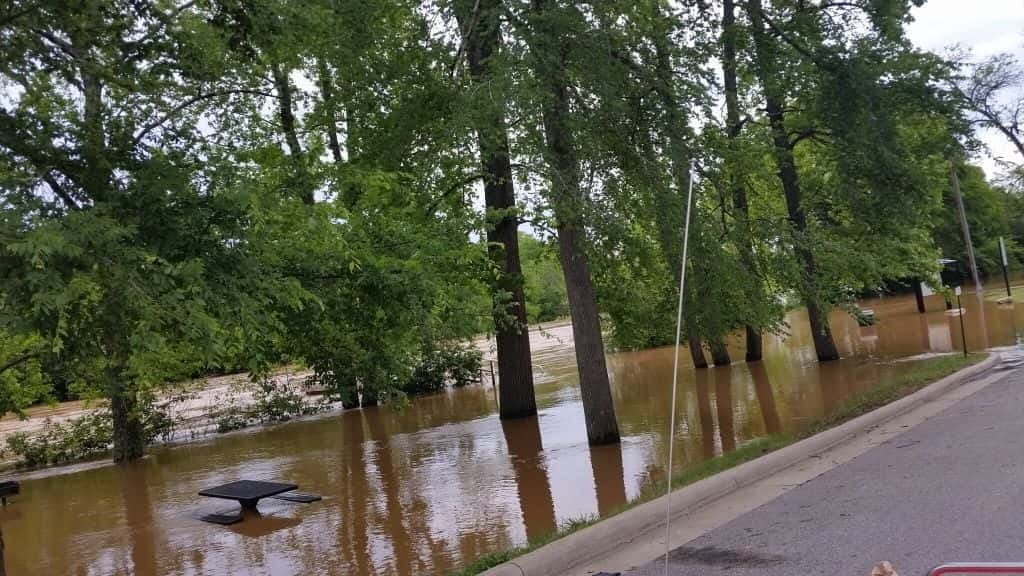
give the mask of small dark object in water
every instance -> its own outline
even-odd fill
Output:
[[[221,525],[231,525],[240,522],[242,518],[241,514],[209,514],[201,517],[200,519],[206,522]]]
[[[259,500],[298,489],[298,485],[286,483],[245,480],[241,480],[200,491],[198,495],[210,497],[233,500],[237,501],[243,509],[255,510]]]
[[[289,492],[272,496],[269,498],[298,503],[310,503],[322,500],[322,496],[318,495],[298,492]]]
[[[7,481],[3,482],[0,482],[0,502],[6,506],[8,497],[19,494],[20,492],[20,486],[18,482],[14,481]]]

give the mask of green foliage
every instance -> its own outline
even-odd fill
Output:
[[[213,411],[212,418],[216,424],[217,432],[224,433],[260,424],[285,422],[303,416],[313,415],[328,409],[330,405],[325,402],[308,402],[302,391],[297,389],[287,382],[273,378],[263,378],[256,382],[249,382],[240,387],[239,391],[251,392],[252,403],[241,403],[238,398],[231,398]]]
[[[109,455],[113,441],[113,421],[110,409],[103,408],[63,421],[46,420],[39,432],[18,432],[9,435],[6,440],[6,450],[18,458],[18,466],[31,468],[65,464]],[[173,424],[166,411],[148,404],[142,416],[145,443],[151,443],[159,439],[169,439]]]
[[[526,299],[528,321],[532,324],[551,321],[567,317],[569,312],[564,278],[555,248],[548,242],[528,234],[520,233],[519,240],[521,262],[525,283],[524,288]]]
[[[440,392],[449,387],[462,387],[480,381],[482,353],[474,347],[464,347],[453,345],[442,345],[434,349],[426,349],[413,369],[408,381],[401,388],[407,394],[413,396]]]
[[[746,325],[763,332],[780,329],[784,298],[844,306],[855,293],[934,271],[935,256],[963,253],[949,199],[948,161],[963,156],[957,141],[967,135],[963,96],[943,92],[954,66],[912,48],[903,34],[910,4],[897,0],[820,5],[791,1],[740,3],[736,25],[739,125],[721,126],[717,76],[723,37],[705,10],[670,10],[659,1],[497,3],[501,44],[488,63],[487,83],[474,82],[464,71],[464,31],[454,20],[474,3],[371,0],[361,3],[207,0],[179,5],[103,0],[36,2],[16,0],[2,13],[0,128],[0,416],[54,396],[119,399],[130,405],[118,427],[143,418],[168,381],[225,370],[248,370],[260,384],[273,365],[293,361],[308,365],[333,395],[396,398],[466,380],[474,361],[456,345],[493,328],[492,309],[506,300],[482,237],[493,218],[475,200],[481,175],[476,128],[489,119],[507,136],[520,204],[511,211],[544,237],[521,235],[522,278],[530,323],[568,316],[566,288],[551,230],[575,225],[615,346],[639,349],[672,341],[689,166],[696,166],[685,325],[687,335],[715,342]],[[982,269],[996,271],[995,239],[1004,235],[1019,263],[1024,245],[1024,201],[1019,193],[986,185],[980,170],[961,168],[962,184]],[[226,426],[291,417],[302,411],[288,391],[262,389],[257,413],[224,414]],[[779,149],[791,151],[801,186],[798,210],[790,214],[779,176]],[[772,131],[763,111],[769,92],[782,103],[782,134]],[[772,28],[764,50],[757,50],[753,25],[760,17]]]
[[[31,405],[48,400],[51,390],[51,386],[42,369],[39,359],[42,349],[42,341],[38,336],[16,337],[0,331],[0,418],[9,412],[23,417],[23,409]]]
[[[1021,246],[1014,227],[1020,228],[1020,220],[1014,218],[1016,209],[1019,215],[1020,198],[1000,187],[990,185],[985,179],[983,171],[978,167],[967,165],[959,170],[960,188],[974,246],[975,256],[980,273],[987,275],[1000,275],[1002,270],[998,242],[1001,236],[1006,242],[1011,267],[1016,267],[1023,263]],[[943,195],[943,210],[936,215],[932,234],[944,257],[967,262],[966,248],[961,229],[959,215],[950,185]]]
[[[110,413],[106,411],[97,411],[87,415],[59,423],[47,421],[41,431],[35,434],[17,433],[10,435],[7,439],[7,449],[19,458],[19,465],[29,467],[69,463],[79,460],[94,458],[108,453],[113,439],[113,429]]]

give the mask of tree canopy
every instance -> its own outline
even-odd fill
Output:
[[[361,2],[222,0],[135,2],[116,0],[12,1],[0,13],[0,314],[0,415],[58,395],[99,396],[109,400],[115,421],[114,458],[131,459],[142,454],[142,407],[169,381],[213,371],[246,370],[258,378],[284,362],[304,363],[347,406],[402,400],[447,347],[492,330],[499,336],[505,384],[531,391],[527,323],[571,316],[591,441],[618,439],[604,359],[605,333],[615,346],[639,349],[672,341],[686,193],[695,190],[685,328],[697,366],[706,346],[715,364],[731,362],[724,339],[745,330],[748,361],[760,359],[760,334],[781,330],[785,301],[807,305],[820,359],[835,359],[827,312],[891,281],[930,277],[940,255],[959,257],[963,251],[949,197],[949,165],[958,166],[983,271],[996,271],[995,242],[1003,235],[1018,258],[1024,241],[1024,201],[1015,185],[994,186],[969,163],[975,125],[993,126],[1017,143],[1019,106],[994,96],[1021,84],[1019,66],[1004,56],[973,67],[914,48],[905,35],[913,1],[873,0],[830,3],[746,0],[669,3],[652,0],[581,3],[558,0],[372,0]],[[530,393],[511,417],[535,412]]]

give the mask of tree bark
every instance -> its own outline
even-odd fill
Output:
[[[585,252],[580,219],[585,200],[581,186],[577,153],[569,124],[569,91],[564,59],[566,38],[561,30],[548,20],[548,0],[534,0],[533,8],[541,20],[532,40],[531,48],[538,78],[548,97],[542,111],[547,157],[550,169],[550,199],[555,212],[560,258],[566,283],[582,397],[589,442],[594,445],[618,442],[620,438],[610,387],[595,291],[588,258]]]
[[[610,387],[595,291],[593,286],[589,262],[582,245],[579,231],[572,225],[559,225],[558,230],[560,256],[567,289],[575,346],[575,354],[577,362],[589,442],[595,445],[619,442],[619,434]]]
[[[489,222],[487,234],[489,256],[501,271],[493,287],[498,370],[500,376],[499,399],[500,419],[530,417],[537,412],[535,396],[530,345],[518,241],[518,217],[514,211],[516,203],[504,106],[502,102],[493,107],[487,107],[476,126],[479,153],[484,175],[485,206]],[[468,3],[462,3],[458,18],[465,35],[465,51],[473,84],[482,85],[490,81],[492,75],[490,59],[500,48],[500,1],[479,0],[474,14]]]
[[[304,172],[303,159],[303,152],[296,128],[296,121],[293,110],[292,91],[287,71],[278,63],[274,63],[271,68],[275,88],[278,94],[278,114],[282,132],[291,157],[300,171]],[[311,186],[305,185],[307,182],[303,182],[301,197],[304,204],[311,205],[315,203],[315,197]]]
[[[740,117],[738,95],[735,8],[734,0],[723,0],[722,38],[723,48],[722,62],[726,108],[727,133],[732,161],[738,154],[736,142],[742,130],[742,123]],[[734,210],[734,217],[737,221],[740,238],[738,244],[740,260],[753,279],[759,278],[753,253],[752,236],[749,224],[749,208],[745,187],[734,165],[729,172],[731,181],[732,199]],[[748,323],[745,327],[746,343],[746,362],[760,361],[763,356],[763,346],[762,337],[758,329]],[[758,285],[757,293],[763,296],[763,292]]]
[[[141,458],[144,453],[145,442],[143,427],[138,408],[137,393],[125,384],[121,376],[115,376],[118,380],[115,384],[110,398],[113,426],[113,462],[125,462]]]
[[[341,163],[343,159],[337,128],[337,103],[334,96],[333,78],[325,61],[321,59],[318,62],[318,72],[322,98],[325,109],[325,121],[328,140],[328,145],[335,163]]]
[[[713,362],[715,366],[726,366],[732,363],[731,357],[728,350],[723,341],[717,339],[709,342],[709,347],[711,351]]]
[[[795,233],[794,251],[804,270],[801,292],[806,304],[816,353],[819,361],[837,360],[839,356],[830,328],[827,315],[820,305],[814,286],[817,274],[817,263],[806,243],[807,223],[793,151],[793,147],[785,127],[784,108],[784,97],[775,72],[776,54],[764,27],[761,0],[747,0],[757,63],[757,74],[764,90],[766,110],[771,132],[775,159],[783,189],[789,218]]]
[[[688,340],[688,346],[694,366],[696,369],[707,369],[709,365],[703,351],[700,338],[690,337]]]

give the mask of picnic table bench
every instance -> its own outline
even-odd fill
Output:
[[[200,496],[238,501],[243,511],[257,511],[258,502],[263,499],[270,498],[291,502],[308,503],[321,500],[319,495],[294,492],[298,488],[297,484],[265,481],[241,480],[206,489],[199,492]],[[226,525],[241,521],[241,514],[211,514],[201,518],[209,522]]]

